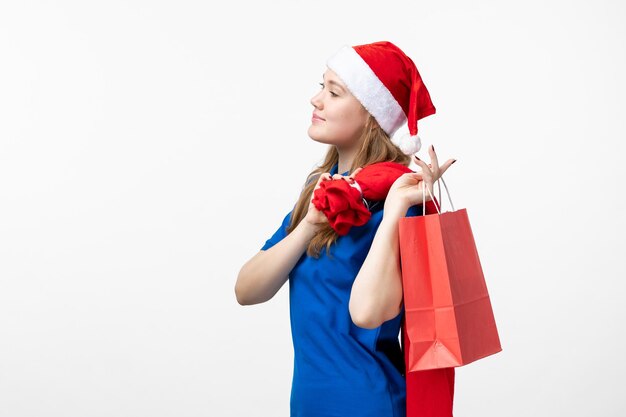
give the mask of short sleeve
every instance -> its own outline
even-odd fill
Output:
[[[293,209],[285,216],[283,220],[281,225],[275,232],[265,243],[259,250],[266,250],[270,248],[283,239],[287,235],[286,231],[289,224],[291,220],[291,214],[293,213]]]

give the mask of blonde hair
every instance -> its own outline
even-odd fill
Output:
[[[373,163],[390,161],[400,163],[406,166],[410,163],[410,156],[405,154],[397,147],[371,114],[370,114],[365,124],[360,138],[361,146],[352,163],[349,172],[353,172],[357,167],[364,167]],[[287,234],[294,230],[297,225],[303,220],[307,213],[312,193],[319,177],[322,173],[329,172],[338,161],[338,153],[335,146],[331,144],[322,163],[308,175],[292,214],[290,223],[287,229]],[[336,241],[339,236],[329,224],[325,223],[309,243],[306,254],[319,259],[320,250],[325,246],[328,255],[330,252],[330,246]]]

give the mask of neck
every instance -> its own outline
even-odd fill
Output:
[[[357,152],[357,147],[349,148],[341,148],[337,147],[338,157],[338,168],[337,173],[341,175],[345,172],[350,170],[351,167]]]

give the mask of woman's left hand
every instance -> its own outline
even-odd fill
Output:
[[[356,168],[353,173],[347,176],[344,176],[340,174],[334,174],[332,177],[332,179],[343,179],[349,182],[349,183],[353,183],[354,182],[354,178],[363,168],[361,167]]]
[[[456,160],[450,159],[440,166],[433,146],[431,145],[429,152],[431,159],[431,164],[428,164],[413,155],[414,161],[421,167],[422,171],[413,173],[406,173],[400,176],[392,185],[387,196],[385,203],[385,210],[392,209],[397,209],[403,217],[410,206],[422,204],[424,196],[422,194],[422,181],[431,194],[434,194],[434,190],[433,185]],[[428,201],[432,199],[426,189],[425,201]]]

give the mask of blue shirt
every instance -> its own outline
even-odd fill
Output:
[[[352,322],[348,307],[352,285],[367,255],[376,232],[382,220],[384,201],[370,203],[371,218],[365,225],[352,227],[347,235],[341,237],[331,246],[329,257],[324,246],[318,259],[307,256],[306,251],[289,274],[289,301],[291,328],[294,351],[294,365],[290,403],[291,417],[406,417],[406,397],[404,373],[404,359],[398,339],[404,307],[398,316],[373,329],[360,328]],[[267,250],[284,238],[291,218],[292,211],[284,217],[282,224],[270,239],[266,241],[261,250]],[[410,208],[406,215],[422,215],[421,204]],[[338,168],[336,163],[329,173],[335,174]]]

